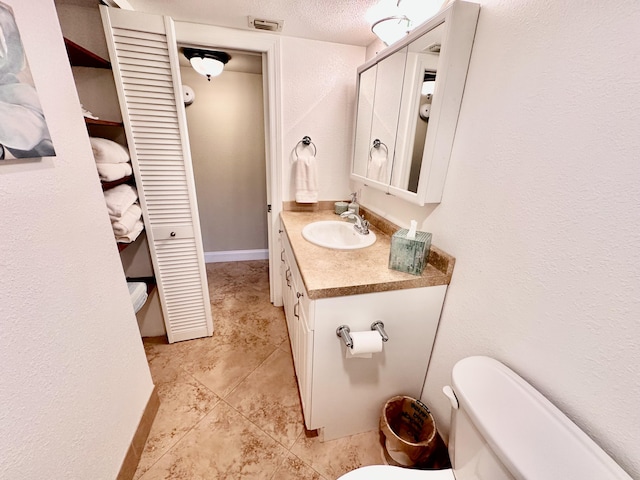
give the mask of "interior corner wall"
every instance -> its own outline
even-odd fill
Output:
[[[348,199],[355,115],[355,85],[358,67],[365,62],[365,48],[361,47],[283,36],[281,40],[282,56],[282,121],[283,143],[283,201],[295,200],[294,165],[295,160],[294,147],[305,136],[310,136],[317,149],[318,187],[320,200]]]
[[[366,47],[366,61],[368,61],[375,57],[377,54],[386,48],[386,46],[380,39],[376,39]]]
[[[110,69],[81,67],[76,66],[72,68],[76,88],[81,102],[84,108],[100,118],[115,121],[122,121],[118,98],[112,71]],[[82,7],[77,5],[62,4],[55,6],[64,37],[107,60],[109,55],[103,30],[102,22],[97,4],[94,8]],[[119,132],[112,128],[105,133],[111,138],[125,144],[124,131]]]
[[[0,477],[4,479],[85,478],[113,480],[117,475],[153,387],[138,329],[104,202],[57,18],[53,0],[2,0],[13,9],[39,98],[52,136],[57,156],[32,160],[0,161],[0,223],[3,233],[0,237],[0,402]]]
[[[264,250],[268,249],[267,230],[267,209],[264,108],[262,74],[227,71],[209,81],[190,67],[180,67],[182,83],[191,87],[195,93],[195,101],[186,107],[187,120],[203,242],[205,252],[214,252],[244,250]]]
[[[640,116],[640,44],[637,39],[640,4],[632,0],[619,1],[614,8],[604,3],[497,0],[483,0],[442,203],[424,209],[382,196],[374,206],[384,214],[395,215],[406,227],[413,215],[422,215],[420,228],[433,233],[433,243],[457,258],[452,282],[448,290],[423,395],[445,435],[449,429],[450,403],[442,393],[456,361],[471,355],[490,355],[511,367],[547,397],[610,454],[634,478],[640,478],[640,450],[637,445],[640,428],[640,382],[637,369],[640,364],[640,161]]]

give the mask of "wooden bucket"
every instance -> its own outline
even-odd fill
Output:
[[[387,452],[392,459],[403,466],[413,466],[425,463],[436,448],[438,436],[434,419],[426,405],[420,401],[407,396],[395,396],[388,400],[383,407],[380,422],[380,428],[385,437],[385,445]]]

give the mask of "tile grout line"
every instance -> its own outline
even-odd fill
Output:
[[[208,412],[200,419],[188,430],[169,448],[148,468],[141,477],[136,480],[144,480],[144,478],[151,469],[155,465],[166,455],[170,452],[193,430],[210,414],[216,409],[220,403],[224,401],[222,398],[215,395],[219,399],[209,412]]]
[[[227,399],[222,399],[223,402],[246,420],[256,427],[259,430],[277,443],[282,446],[286,453],[293,456],[321,477],[322,480],[326,478],[310,464],[291,451],[298,441],[305,433],[304,428],[297,436],[291,447],[287,447],[264,430],[232,405],[225,400]],[[278,473],[278,469],[283,465],[286,460],[286,456],[283,456],[283,461],[278,466],[274,474],[269,480],[274,480],[276,479],[275,475]]]
[[[321,480],[330,480],[314,468],[311,464],[292,452],[299,443],[305,434],[304,419],[303,421],[303,429],[295,438],[290,447],[285,446],[282,442],[275,438],[238,409],[229,403],[228,399],[237,391],[243,382],[277,354],[285,354],[292,356],[291,350],[287,348],[289,340],[288,334],[277,344],[271,341],[273,337],[266,335],[261,335],[238,322],[235,317],[229,317],[230,323],[229,325],[236,328],[241,332],[247,333],[256,336],[273,348],[261,362],[234,385],[223,395],[219,395],[206,385],[180,364],[175,366],[199,387],[215,396],[216,401],[211,408],[186,431],[157,459],[149,467],[137,480],[151,479],[149,472],[170,452],[173,452],[185,439],[189,435],[213,412],[218,408],[222,408],[221,403],[230,408],[265,436],[272,439],[282,450],[280,461],[276,464],[274,473],[270,475],[269,480],[277,480],[281,470],[285,471],[289,459],[294,459],[307,468]],[[222,299],[235,297],[236,293],[229,293],[216,298]],[[267,299],[266,307],[275,308]],[[271,324],[279,319],[268,319]],[[208,269],[208,273],[215,275],[216,273]],[[211,296],[215,296],[214,292],[210,292]],[[286,322],[284,328],[286,329]]]
[[[139,480],[144,480],[144,476],[168,453],[183,439],[207,416],[215,409],[222,400],[222,398],[210,389],[196,378],[188,371],[180,365],[178,365],[177,368],[194,380],[197,384],[213,394],[217,400],[210,410],[203,415],[202,418],[198,419],[194,425],[185,432],[182,436],[178,437],[176,441],[159,457],[157,458],[141,476],[136,479]]]

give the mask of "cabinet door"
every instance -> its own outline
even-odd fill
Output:
[[[291,269],[288,261],[285,260],[282,274],[283,284],[283,302],[286,321],[292,353],[295,353],[295,333],[293,320],[294,296],[293,286],[291,274]]]
[[[295,293],[294,292],[293,275],[291,267],[292,256],[288,241],[286,237],[286,233],[282,232],[280,235],[281,247],[281,271],[282,285],[283,305],[292,353],[295,359],[295,353],[296,335],[293,310]]]
[[[299,315],[298,322],[298,363],[297,376],[300,395],[305,423],[308,429],[311,429],[311,397],[312,375],[313,339],[314,332],[309,327],[309,313],[301,301],[298,308]]]
[[[177,51],[172,19],[165,17],[103,7],[101,12],[133,166],[161,303],[169,342],[185,340],[212,335],[213,326],[189,145],[184,105],[182,100]]]
[[[290,245],[284,232],[280,236],[282,249],[281,263],[283,283],[283,300],[294,366],[306,425],[311,429],[311,401],[313,344],[314,334],[312,327],[313,323],[311,316],[314,303],[309,300]]]

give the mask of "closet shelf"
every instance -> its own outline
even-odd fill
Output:
[[[123,126],[123,122],[119,122],[106,120],[96,119],[85,117],[85,122],[88,127],[93,126],[100,126],[117,127],[121,127]]]
[[[101,57],[81,46],[65,37],[64,40],[71,66],[79,66],[97,68],[111,69],[111,63],[107,60]]]
[[[128,282],[142,282],[146,283],[147,287],[147,294],[150,295],[152,291],[156,288],[156,281],[155,277],[138,277],[134,278],[130,277],[127,277],[126,280]]]
[[[134,179],[134,175],[129,175],[120,179],[106,182],[101,182],[102,186],[102,190],[105,191],[115,187],[122,184],[129,183],[133,183]]]

